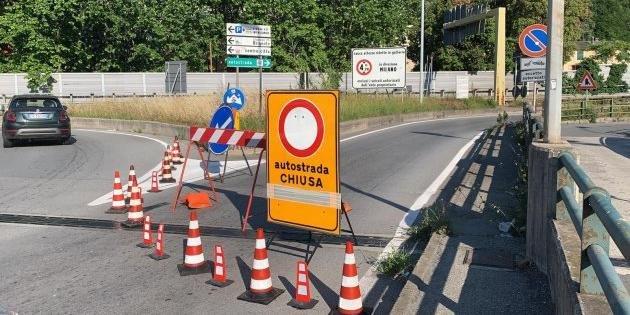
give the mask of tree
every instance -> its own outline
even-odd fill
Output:
[[[620,40],[630,42],[630,33],[628,29],[630,13],[630,1],[626,0],[592,0],[593,4],[593,25],[594,23],[593,35],[600,40]]]

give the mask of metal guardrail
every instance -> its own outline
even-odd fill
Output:
[[[603,189],[596,186],[582,167],[578,165],[573,155],[565,151],[559,155],[559,172],[563,167],[583,195],[581,206],[576,200],[573,182],[563,186],[558,190],[558,196],[565,206],[566,210],[560,208],[556,210],[556,219],[571,219],[581,240],[580,292],[586,294],[605,295],[614,314],[630,314],[630,295],[613,266],[609,257],[609,241],[611,237],[627,260],[630,256],[630,224],[622,218],[620,214],[611,203],[610,195]]]
[[[630,116],[630,97],[626,96],[616,97],[602,97],[591,99],[587,101],[583,100],[567,100],[563,101],[562,116],[562,120],[593,120],[599,118],[617,118]]]
[[[535,139],[541,139],[543,135],[543,125],[535,115],[531,107],[526,102],[523,107],[522,121],[524,122],[525,126],[525,130],[528,138],[526,142],[531,143]]]

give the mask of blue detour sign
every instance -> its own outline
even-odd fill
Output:
[[[217,109],[209,123],[209,128],[230,129],[234,129],[234,120],[232,110],[229,106],[222,105]],[[208,149],[213,153],[219,155],[225,153],[228,149],[230,145],[212,143],[212,138],[208,144]]]
[[[540,24],[534,24],[527,27],[520,33],[518,41],[519,47],[522,53],[527,56],[536,58],[537,57],[541,57],[546,55],[549,42],[547,31],[547,26]]]
[[[223,102],[228,105],[234,109],[238,110],[242,109],[245,105],[245,96],[243,92],[239,89],[237,88],[229,88],[225,93],[223,97]]]

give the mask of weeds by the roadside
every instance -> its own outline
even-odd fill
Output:
[[[205,126],[220,103],[220,98],[216,95],[195,95],[197,96],[159,97],[144,97],[105,99],[99,99],[77,103],[67,103],[71,116],[78,117],[152,121],[176,124]],[[406,96],[403,100],[397,95],[350,94],[340,96],[340,121],[345,121],[363,118],[418,112],[491,108],[495,107],[494,101],[480,98],[473,98],[462,100],[443,98],[425,98],[424,102],[420,103],[417,97]],[[265,112],[259,113],[257,104],[249,104],[240,113],[241,129],[263,131],[266,127]]]
[[[394,277],[403,272],[410,266],[412,261],[411,256],[405,249],[400,249],[400,248],[396,250],[389,253],[382,259],[376,262],[377,271],[382,274],[392,277]]]
[[[446,235],[450,233],[449,219],[447,218],[446,207],[443,203],[435,203],[432,207],[426,208],[422,215],[422,219],[416,224],[407,229],[407,235],[413,240],[427,241],[433,232]]]

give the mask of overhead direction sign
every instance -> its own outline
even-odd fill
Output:
[[[260,47],[271,47],[271,38],[251,37],[229,36],[227,36],[226,41],[227,45],[253,46]]]
[[[231,55],[235,55],[258,56],[271,56],[271,47],[265,47],[243,46],[235,46],[227,45],[227,53]]]
[[[234,129],[234,120],[232,110],[229,106],[220,106],[216,111],[213,116],[209,124],[209,128],[222,129]],[[228,149],[230,145],[224,144],[220,144],[217,139],[210,138],[208,142],[208,149],[213,153],[219,155],[225,153]]]
[[[352,87],[356,89],[370,89],[393,88],[405,88],[406,84],[406,48],[356,48],[352,50]]]
[[[541,57],[546,55],[547,49],[549,42],[549,38],[547,32],[547,26],[542,24],[535,24],[528,26],[520,33],[518,41],[519,47],[522,53],[527,56],[532,57]]]
[[[579,90],[584,91],[584,90],[591,91],[597,89],[597,84],[589,71],[585,71],[584,75],[582,77],[579,82],[578,87]]]
[[[254,37],[260,37],[271,38],[271,27],[267,25],[257,25],[234,23],[226,23],[226,34],[229,35],[241,36]]]
[[[267,173],[268,221],[293,227],[336,235],[340,235],[340,217],[341,201],[339,179],[339,133],[338,122],[339,102],[338,91],[269,91],[267,95]]]

